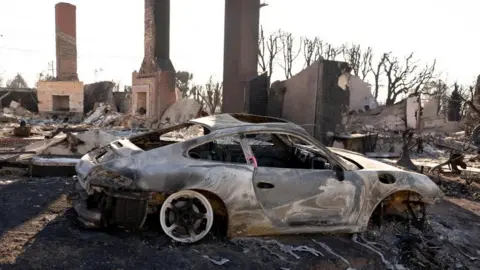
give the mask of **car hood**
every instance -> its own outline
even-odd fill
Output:
[[[387,170],[391,170],[400,171],[402,170],[398,168],[380,161],[368,158],[362,154],[342,149],[338,148],[329,147],[328,149],[337,155],[346,159],[351,160],[358,164],[364,169]]]

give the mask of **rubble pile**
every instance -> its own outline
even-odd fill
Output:
[[[7,123],[16,122],[21,119],[25,119],[23,118],[29,119],[34,117],[34,114],[21,106],[20,104],[12,100],[9,106],[10,107],[4,107],[1,113],[0,114],[0,122],[3,123]]]
[[[3,113],[6,114],[13,115],[21,117],[31,117],[33,114],[29,111],[25,109],[18,103],[14,101],[11,101],[10,106],[5,108],[3,108]]]
[[[37,143],[31,144],[19,150],[29,152],[34,152],[38,155],[47,155],[70,156],[75,156],[80,157],[82,156],[91,150],[107,144],[119,138],[103,131],[98,129],[94,130],[78,133],[70,132],[62,132],[53,138],[44,140]]]
[[[195,126],[188,127],[177,131],[173,131],[166,134],[162,135],[162,139],[164,138],[168,138],[178,140],[186,140],[200,136],[204,133],[203,129],[199,126],[193,125]]]
[[[103,127],[107,126],[112,125],[119,119],[123,116],[122,114],[112,110],[111,105],[104,103],[96,103],[93,110],[88,113],[83,121],[83,124],[96,126],[99,127]]]
[[[146,117],[145,112],[133,112],[121,113],[116,110],[110,102],[93,102],[93,109],[84,116],[83,120],[77,117],[63,116],[63,117],[35,114],[22,107],[18,102],[14,101],[0,113],[0,122],[3,126],[0,130],[0,166],[30,166],[37,163],[48,166],[69,166],[73,169],[81,156],[94,149],[105,145],[121,137],[129,137],[144,132],[183,123],[188,120],[200,116],[201,105],[194,100],[182,100],[169,107],[163,117],[159,119]],[[182,140],[198,136],[204,130],[197,128],[186,128],[181,131],[173,132],[163,135],[166,139]]]
[[[155,118],[148,118],[143,114],[138,114],[130,112],[125,114],[120,113],[112,110],[111,105],[104,103],[97,103],[92,111],[87,114],[83,122],[83,124],[102,128],[107,127],[119,127],[135,129],[138,128],[157,129],[173,123],[165,121],[162,122]]]

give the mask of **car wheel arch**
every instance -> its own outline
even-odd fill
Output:
[[[201,194],[206,197],[209,201],[213,209],[215,217],[214,218],[214,225],[218,231],[219,229],[222,236],[227,236],[229,232],[228,226],[229,224],[229,219],[228,210],[224,201],[221,197],[213,192],[207,190],[201,189],[189,189],[195,191]]]
[[[419,196],[421,201],[422,196],[423,197],[421,193],[417,191],[410,189],[402,189],[400,190],[396,190],[392,192],[389,193],[376,203],[374,207],[370,210],[369,211],[366,222],[366,226],[369,224],[372,218],[379,207],[380,207],[381,203],[387,201],[390,197],[394,196],[394,200],[398,200],[403,197],[408,196]]]

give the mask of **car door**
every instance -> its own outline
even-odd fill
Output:
[[[254,169],[253,178],[253,185],[257,198],[265,213],[276,226],[321,226],[350,225],[356,222],[360,201],[359,197],[361,180],[356,174],[346,173],[347,178],[342,181],[338,178],[336,172],[330,169],[307,169],[264,167],[260,165]],[[301,136],[296,138],[302,140]]]

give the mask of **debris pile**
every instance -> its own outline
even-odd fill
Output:
[[[109,105],[105,103],[96,103],[93,110],[89,112],[83,122],[83,124],[89,125],[93,125],[99,127],[103,127],[111,125],[123,116],[122,114],[112,110],[111,105]]]
[[[156,119],[151,119],[147,118],[145,114],[138,114],[130,112],[125,114],[120,113],[112,110],[111,105],[104,103],[96,103],[93,110],[87,114],[85,120],[84,118],[83,124],[90,125],[102,128],[107,127],[117,127],[130,128],[134,129],[138,128],[159,129],[167,123],[162,123]]]
[[[75,156],[80,157],[94,149],[107,144],[117,139],[117,137],[98,129],[86,131],[81,130],[77,133],[73,130],[63,130],[53,137],[37,143],[31,144],[19,150],[30,152],[32,151],[39,155]]]
[[[24,108],[18,103],[14,101],[11,101],[10,106],[5,108],[3,108],[3,113],[17,116],[22,117],[31,117],[33,114],[29,111]]]
[[[33,113],[22,107],[18,102],[12,101],[11,102],[9,106],[10,107],[4,107],[1,113],[0,114],[0,122],[3,123],[9,123],[16,122],[21,119],[28,119],[34,117]]]

